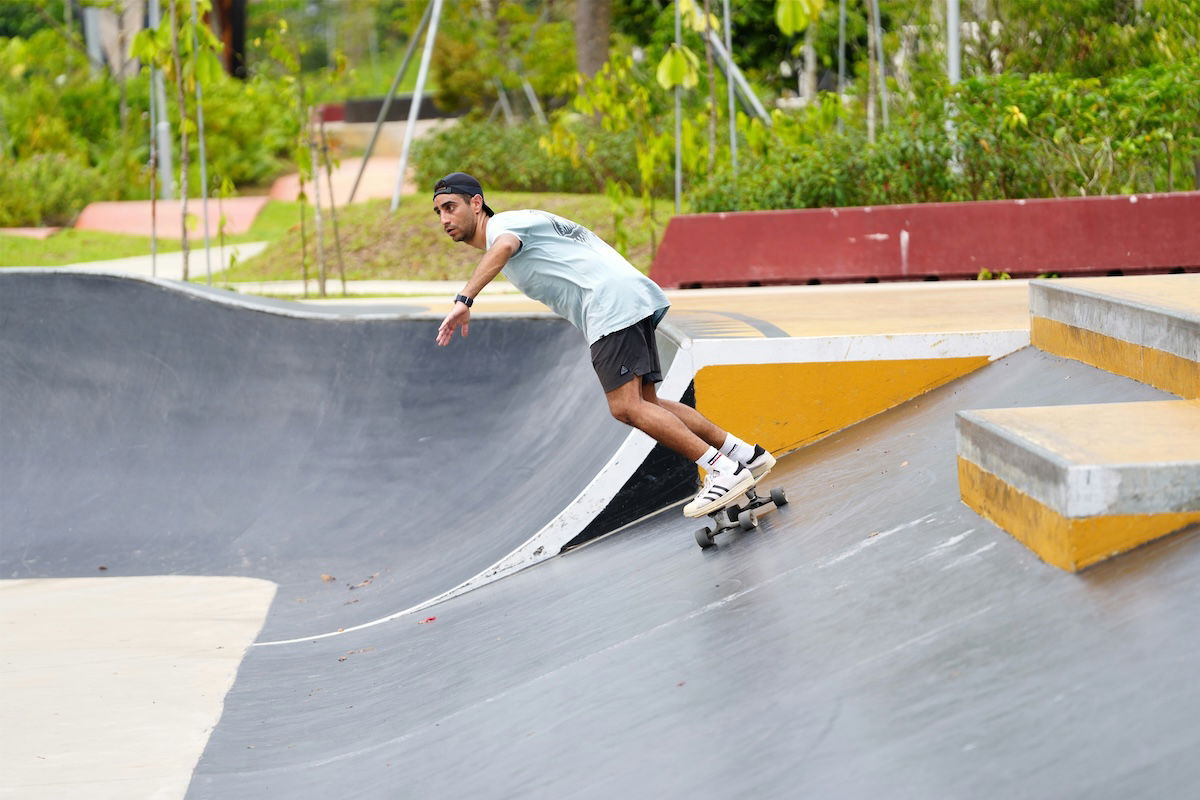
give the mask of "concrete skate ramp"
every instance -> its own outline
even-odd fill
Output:
[[[491,565],[539,530],[582,490],[625,438],[627,429],[611,419],[588,362],[585,340],[567,322],[540,318],[475,320],[469,339],[440,349],[433,343],[438,320],[349,318],[305,312],[164,283],[110,276],[28,271],[0,273],[0,578],[157,575],[249,576],[273,580],[280,588],[260,638],[270,640],[324,633],[376,620],[436,596]]]
[[[781,460],[765,484],[788,488],[791,504],[765,518],[759,531],[722,535],[717,548],[701,551],[677,509],[458,598],[420,615],[313,643],[252,648],[192,781],[188,798],[317,797],[1106,798],[1191,795],[1199,785],[1200,685],[1187,674],[1200,652],[1194,609],[1200,604],[1200,543],[1194,528],[1074,576],[1051,566],[961,504],[955,477],[954,413],[959,409],[1161,399],[1164,393],[1088,367],[1027,349]]]

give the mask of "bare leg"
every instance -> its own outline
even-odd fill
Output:
[[[642,396],[648,402],[655,403],[670,412],[677,417],[687,426],[689,430],[709,445],[719,450],[725,443],[727,432],[713,423],[693,408],[682,403],[657,397],[655,383],[647,383],[642,386]]]
[[[709,443],[692,430],[682,418],[663,406],[657,399],[647,401],[640,380],[636,378],[605,394],[614,418],[645,433],[658,442],[693,461],[700,459],[708,449]],[[654,385],[648,384],[652,398]],[[708,422],[701,415],[695,414],[699,419]]]

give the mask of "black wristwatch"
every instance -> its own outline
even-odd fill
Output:
[[[458,294],[455,298],[455,303],[460,302],[464,303],[469,309],[473,304],[473,299],[467,296],[462,294]]]

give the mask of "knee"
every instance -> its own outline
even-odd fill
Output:
[[[633,425],[637,416],[636,409],[637,403],[621,401],[610,400],[609,405],[609,409],[612,416],[617,420],[627,425]]]

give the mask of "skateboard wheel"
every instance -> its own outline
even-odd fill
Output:
[[[708,527],[700,528],[695,531],[695,537],[697,542],[702,549],[706,549],[715,545],[715,539],[712,531]]]
[[[744,510],[738,516],[738,522],[743,530],[752,530],[758,526],[758,520],[752,510]]]
[[[788,501],[786,495],[785,490],[781,488],[775,488],[770,491],[771,499],[777,507],[781,507],[787,505]]]

